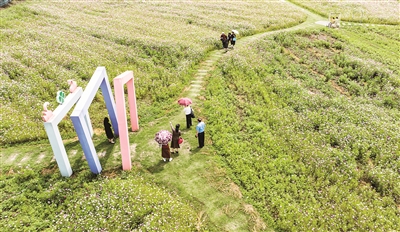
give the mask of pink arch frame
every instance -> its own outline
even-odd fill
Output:
[[[137,108],[136,101],[136,97],[134,83],[134,77],[132,71],[126,71],[118,76],[113,80],[114,84],[114,88],[116,104],[117,118],[119,131],[120,145],[122,160],[122,164],[123,170],[131,170],[131,161],[129,140],[125,101],[124,86],[126,84],[128,92],[128,99],[130,114],[130,118],[132,131],[139,131]]]

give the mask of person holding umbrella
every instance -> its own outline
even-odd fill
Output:
[[[195,137],[198,138],[198,142],[199,144],[198,148],[200,148],[204,147],[204,143],[205,135],[204,136],[205,128],[205,123],[201,121],[203,120],[200,118],[198,118],[198,123],[196,127],[196,133]]]
[[[178,104],[185,106],[184,111],[184,112],[186,116],[186,125],[188,129],[192,126],[192,117],[193,113],[191,106],[190,108],[190,104],[192,104],[192,100],[189,98],[182,98],[178,100]]]
[[[170,148],[168,144],[172,139],[172,133],[166,130],[162,130],[158,132],[157,132],[155,136],[155,141],[162,147],[161,152],[162,158],[165,163],[167,160],[172,161],[173,159],[171,156]]]
[[[190,105],[188,105],[184,108],[184,112],[186,117],[186,123],[187,129],[191,129],[190,128],[192,125],[192,109]]]
[[[162,158],[165,163],[167,160],[171,161],[174,159],[171,156],[170,148],[168,144],[167,142],[167,144],[163,144],[161,145],[162,147]]]

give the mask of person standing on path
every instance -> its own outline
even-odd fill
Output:
[[[174,153],[178,153],[178,149],[180,148],[179,141],[179,139],[181,135],[181,133],[179,129],[180,128],[180,124],[176,124],[175,129],[173,127],[171,122],[170,121],[170,125],[172,132],[172,139],[171,144],[172,152]]]
[[[223,31],[220,37],[221,42],[222,40],[223,49],[224,47],[225,51],[227,51],[229,43],[228,38],[224,32]]]
[[[162,155],[161,153],[163,161],[166,162],[167,160],[172,161],[173,159],[172,157],[171,159],[171,154],[169,145],[167,144],[163,144],[161,145],[162,147],[162,151],[161,149]]]
[[[236,35],[234,31],[232,31],[231,35],[231,39],[230,42],[231,40],[232,50],[234,48],[236,40]]]
[[[204,147],[204,142],[205,136],[204,131],[205,133],[205,123],[201,121],[203,120],[200,118],[198,118],[198,123],[196,127],[196,133],[195,137],[198,138],[198,142],[199,144],[198,148],[200,148]]]
[[[111,128],[111,124],[109,123],[109,119],[106,117],[105,117],[103,122],[105,130],[105,132],[109,142],[112,144],[116,143],[114,141],[114,135]]]
[[[187,105],[184,109],[184,110],[186,117],[186,123],[187,129],[191,129],[190,128],[192,125],[192,116],[191,118],[192,112],[192,107],[191,109],[190,105]]]

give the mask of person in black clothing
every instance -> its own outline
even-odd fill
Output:
[[[226,52],[228,49],[229,41],[227,36],[223,31],[220,37],[220,39],[222,42],[223,47],[225,50]]]
[[[235,45],[236,39],[236,33],[235,35],[234,31],[232,31],[231,36],[230,43],[231,41],[232,48],[232,50]]]
[[[173,122],[170,122],[170,126],[172,131],[172,139],[171,143],[172,153],[178,153],[178,149],[180,148],[179,141],[181,134],[179,127],[180,129],[180,124],[176,124],[175,129],[173,128],[172,123]]]
[[[106,134],[107,137],[109,142],[113,144],[115,143],[114,139],[114,135],[112,130],[111,125],[109,122],[109,119],[106,117],[105,117],[103,122],[104,124],[104,126]]]

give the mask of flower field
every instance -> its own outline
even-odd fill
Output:
[[[347,0],[335,1],[327,0],[323,1],[317,0],[312,1],[296,0],[290,0],[290,1],[315,12],[325,16],[328,18],[330,13],[341,13],[341,20],[364,23],[390,24],[394,24],[398,25],[400,22],[400,13],[399,2],[396,0],[386,0],[364,1],[357,1]]]
[[[329,30],[305,31],[278,34],[233,51],[208,81],[205,107],[208,113],[209,128],[214,146],[225,160],[232,172],[231,178],[243,189],[243,193],[262,215],[268,225],[279,231],[378,231],[391,231],[399,229],[400,179],[400,94],[399,90],[400,78],[398,59],[400,40],[395,35],[398,27],[360,28],[349,30]]]
[[[317,25],[312,20],[320,18],[285,1],[67,1],[16,1],[0,11],[0,231],[283,231],[397,231],[400,226],[400,75],[399,61],[400,46],[398,18],[394,16],[399,5],[398,1],[374,1],[367,5],[357,2],[314,2],[292,1],[323,15],[333,11],[342,13],[342,20],[393,25],[355,26],[333,30]],[[130,134],[132,170],[123,172],[119,143],[109,144],[104,136],[102,120],[107,113],[99,90],[89,111],[95,132],[93,140],[102,168],[101,174],[91,174],[71,122],[67,116],[59,125],[73,172],[69,179],[61,176],[40,117],[43,103],[48,100],[51,111],[57,107],[56,91],[68,89],[67,80],[74,78],[83,89],[98,66],[105,66],[110,80],[126,70],[134,71],[141,130]],[[206,122],[206,146],[198,150],[194,129],[181,129],[185,141],[172,162],[162,162],[154,135],[162,129],[167,129],[170,121],[184,123],[175,100],[192,93],[196,114]],[[220,52],[219,35],[232,29],[240,30],[237,45],[226,53]],[[284,32],[258,33],[294,27]],[[358,18],[350,12],[364,12]]]
[[[248,35],[263,31],[292,26],[305,20],[305,14],[286,3],[261,3],[253,4],[249,2],[221,5],[213,2],[193,1],[189,3],[175,2],[132,2],[128,1],[102,2],[97,3],[81,1],[77,5],[70,1],[58,1],[54,2],[38,1],[25,1],[1,10],[0,33],[0,97],[1,101],[0,124],[0,144],[17,143],[47,138],[41,120],[42,103],[50,102],[49,110],[54,110],[58,105],[55,99],[56,91],[68,89],[66,80],[75,79],[83,89],[98,66],[105,66],[110,80],[125,71],[132,70],[135,77],[136,95],[138,99],[139,113],[142,122],[147,122],[161,116],[189,82],[194,68],[209,50],[220,46],[219,36],[221,32],[235,28],[241,31],[241,35]],[[107,114],[99,92],[89,111],[95,128],[102,127],[102,118]],[[71,120],[63,120],[59,126],[64,138],[75,136]],[[274,11],[269,12],[267,20],[264,12],[274,6]],[[289,9],[290,13],[284,17],[280,16]]]
[[[50,175],[44,175],[28,169],[24,169],[22,174],[17,177],[2,178],[1,185],[2,212],[0,226],[3,231],[37,231],[47,229],[51,231],[152,231],[160,230],[169,231],[195,231],[196,213],[191,205],[185,203],[175,194],[157,186],[140,176],[123,174],[116,178],[109,178],[105,175],[95,176],[89,173],[83,172],[73,178],[62,180]],[[15,195],[15,189],[20,188],[22,192]]]

